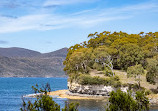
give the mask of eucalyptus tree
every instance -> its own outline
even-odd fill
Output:
[[[135,65],[135,66],[128,67],[127,72],[127,77],[135,77],[135,79],[137,82],[140,89],[141,74],[142,76],[144,73],[144,69],[140,63],[139,65]]]
[[[89,66],[88,66],[91,61],[92,48],[81,48],[77,50],[72,53],[70,57],[69,57],[67,61],[68,61],[66,65],[68,66],[65,68],[65,72],[66,71],[69,73],[74,73],[78,72],[87,73],[89,72]]]
[[[102,65],[104,69],[105,65],[107,67],[111,70],[112,74],[112,76],[114,76],[113,65],[113,61],[112,56],[107,52],[110,52],[109,48],[108,48],[105,46],[101,46],[95,49],[94,50],[93,55],[94,53],[94,58],[95,62],[103,64]]]
[[[148,57],[147,62],[147,72],[148,70],[146,77],[147,81],[153,84],[155,84],[157,80],[158,83],[158,55],[154,57],[149,59]]]
[[[118,64],[121,68],[126,69],[131,66],[138,64],[140,64],[144,59],[144,54],[142,50],[138,45],[130,43],[131,44],[126,44],[122,46],[121,47],[119,50],[119,56],[117,60]]]

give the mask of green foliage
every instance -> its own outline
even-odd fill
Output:
[[[144,74],[144,69],[140,63],[139,65],[135,65],[135,66],[128,67],[127,71],[127,75],[128,77],[132,76],[133,77],[138,77],[136,76]]]
[[[23,102],[23,104],[22,108],[19,109],[22,111],[60,111],[60,105],[58,105],[55,101],[54,103],[53,98],[46,94],[49,94],[47,93],[51,91],[50,86],[47,82],[47,84],[41,88],[38,88],[40,87],[36,84],[35,88],[33,85],[32,88],[34,90],[35,94],[38,93],[40,94],[38,95],[36,95],[36,100],[33,102],[30,101],[30,100],[26,102],[24,98],[22,98]],[[65,104],[65,108],[62,109],[62,111],[78,111],[78,109],[77,109],[79,105],[78,103],[69,103],[71,104],[67,103],[69,104]]]
[[[127,77],[135,77],[135,79],[138,83],[138,84],[140,88],[140,82],[141,80],[140,75],[143,75],[144,73],[144,69],[140,63],[139,65],[135,65],[135,66],[128,67],[127,72]]]
[[[133,99],[132,95],[131,97],[131,92],[127,92],[127,93],[124,92],[119,89],[120,90],[115,91],[117,92],[112,91],[110,94],[109,103],[111,104],[107,107],[106,111],[148,111],[149,109],[149,101],[147,97],[145,96],[144,92],[138,91],[137,93],[136,91],[135,99]]]
[[[122,46],[121,47],[119,51],[119,59],[117,61],[119,66],[125,69],[126,69],[130,66],[132,66],[140,63],[142,62],[140,61],[144,59],[144,55],[142,51],[141,50],[141,49],[138,45],[134,44],[129,43],[131,44],[126,44]]]
[[[78,77],[78,82],[83,85],[104,85],[108,86],[109,85],[115,87],[116,87],[116,88],[121,86],[121,82],[119,80],[118,76],[114,77],[107,78],[103,78],[98,76],[91,77],[90,75],[85,75],[83,74]]]
[[[93,65],[93,69],[97,69],[98,71],[102,71],[103,70],[103,66],[100,64],[95,62]]]
[[[66,58],[64,62],[65,67],[64,70],[65,71],[69,74],[74,73],[72,74],[79,73],[89,73],[90,69],[95,69],[103,71],[104,70],[105,75],[110,75],[110,73],[113,77],[114,75],[113,69],[120,69],[127,70],[127,68],[135,65],[140,64],[141,64],[145,69],[146,67],[148,72],[146,77],[148,82],[152,83],[156,83],[157,75],[158,75],[157,66],[152,62],[151,58],[155,60],[153,57],[158,55],[158,32],[153,33],[151,32],[145,34],[144,32],[140,32],[139,34],[130,34],[123,32],[113,32],[113,33],[106,31],[105,31],[101,33],[96,32],[93,34],[89,34],[88,36],[89,40],[86,42],[85,40],[83,43],[72,46],[68,49],[68,53]],[[106,70],[105,67],[109,67]]]
[[[78,111],[78,109],[79,103],[71,103],[65,102],[65,107],[61,110],[64,111]]]
[[[147,69],[148,71],[146,77],[147,81],[153,84],[157,83],[156,82],[156,79],[158,79],[158,56],[153,57],[155,58],[147,59]]]
[[[144,92],[142,91],[137,91],[135,96],[137,103],[137,110],[144,110],[148,111],[149,109],[149,101],[147,97],[146,97]]]
[[[89,68],[88,64],[89,65],[91,61],[92,49],[90,48],[80,48],[76,50],[70,55],[72,56],[67,57],[69,58],[65,60],[64,65],[66,65],[64,69],[67,73],[71,74],[69,73],[76,73],[78,72],[87,73],[89,72]]]
[[[105,67],[103,71],[103,74],[104,72],[105,76],[109,76],[109,77],[113,75],[112,71],[107,67]]]
[[[69,81],[71,83],[74,81],[76,81],[79,75],[80,74],[74,73],[76,74],[69,74],[68,82]]]

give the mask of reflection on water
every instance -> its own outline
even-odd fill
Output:
[[[79,111],[105,111],[105,108],[108,102],[106,101],[96,100],[98,101],[94,100],[66,100],[70,103],[71,102],[78,102],[80,104],[79,107]],[[158,111],[158,106],[152,106],[150,110],[151,111]]]
[[[105,111],[105,107],[107,103],[106,101],[102,101],[98,100],[100,101],[92,100],[68,100],[68,102],[78,102],[80,104],[79,107],[79,111]]]
[[[107,103],[106,101],[102,101],[98,100],[100,101],[92,100],[66,100],[70,103],[71,102],[78,102],[80,104],[79,107],[79,111],[105,111],[105,107]]]

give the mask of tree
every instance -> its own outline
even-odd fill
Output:
[[[69,68],[71,67],[69,67],[70,65],[69,59],[73,53],[77,50],[81,48],[82,48],[84,47],[80,44],[75,44],[77,45],[71,46],[68,50],[68,52],[66,58],[63,62],[63,63],[65,66],[63,70],[68,73],[72,72],[70,70]],[[69,72],[69,71],[70,71],[70,72]]]
[[[23,102],[23,104],[22,108],[19,109],[22,111],[60,111],[60,105],[59,105],[55,102],[53,101],[52,97],[51,97],[47,94],[51,91],[50,86],[47,82],[47,84],[41,88],[38,88],[40,87],[36,84],[35,88],[33,85],[32,88],[34,91],[36,95],[37,93],[36,98],[37,99],[33,102],[30,101],[30,100],[26,102],[24,98],[22,98]],[[78,109],[77,109],[79,105],[78,103],[69,103],[71,104],[67,103],[69,104],[65,104],[65,108],[62,109],[62,111],[78,111]]]
[[[146,77],[147,81],[153,84],[157,83],[156,82],[157,79],[158,81],[158,56],[154,56],[156,57],[149,59],[148,57],[147,62],[147,72],[148,70]]]
[[[145,96],[144,92],[138,91],[137,93],[136,91],[135,99],[131,96],[131,92],[129,90],[127,93],[122,91],[120,89],[115,92],[113,90],[110,94],[109,103],[111,104],[107,107],[106,111],[148,111],[149,109],[149,101],[147,97]]]
[[[105,46],[101,46],[97,48],[96,48],[93,53],[94,53],[94,56],[95,62],[101,63],[104,69],[105,65],[109,70],[110,68],[111,73],[112,71],[112,76],[114,76],[113,67],[113,60],[110,54],[108,53],[109,49]]]
[[[121,47],[119,51],[119,56],[117,60],[118,62],[118,64],[121,68],[126,69],[131,66],[138,64],[140,64],[143,59],[144,59],[144,55],[141,49],[138,45],[134,44],[130,44],[132,43],[128,44],[121,46]]]
[[[83,43],[72,46],[68,49],[68,53],[65,61],[64,62],[65,67],[64,69],[68,74],[74,72],[84,72],[82,73],[88,72],[88,68],[92,68],[102,70],[106,67],[110,72],[111,69],[111,73],[113,68],[127,70],[128,67],[133,66],[137,64],[142,64],[145,68],[147,63],[146,60],[148,58],[152,58],[157,55],[158,55],[158,32],[153,33],[151,32],[145,34],[144,32],[140,32],[139,34],[129,34],[121,31],[119,32],[113,32],[113,33],[106,31],[105,31],[101,33],[96,32],[93,34],[89,34],[88,36],[89,40],[86,42],[84,41]],[[91,49],[91,53],[87,53],[89,49]],[[83,56],[84,54],[85,58]],[[147,74],[150,75],[152,74]]]
[[[144,69],[140,63],[139,65],[135,65],[135,66],[128,67],[127,72],[127,77],[135,77],[135,79],[138,83],[139,89],[140,87],[140,82],[141,80],[140,75],[144,74]]]
[[[67,63],[65,67],[65,71],[68,73],[76,73],[78,72],[87,73],[89,72],[89,68],[88,64],[91,62],[91,58],[90,60],[92,52],[92,48],[81,48],[73,52],[69,58],[68,57]]]

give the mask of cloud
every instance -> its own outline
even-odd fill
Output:
[[[31,14],[19,17],[15,17],[0,16],[0,33],[16,32],[20,31],[29,30],[36,30],[41,31],[59,29],[63,28],[76,27],[83,27],[88,28],[96,26],[96,25],[105,23],[110,21],[114,21],[128,19],[134,17],[138,17],[136,16],[143,13],[146,14],[146,12],[151,12],[155,10],[158,10],[158,5],[155,3],[145,3],[143,4],[131,5],[129,6],[113,8],[98,9],[94,9],[84,10],[70,14],[63,14],[54,12],[44,13],[43,12],[38,14]],[[67,4],[74,3],[80,3],[85,1],[81,0],[71,0],[66,2],[65,0],[60,0],[53,3],[56,4],[65,4],[65,1]],[[47,6],[51,4],[50,1],[45,2],[46,7]],[[51,0],[53,1],[55,0]]]
[[[39,1],[41,0],[0,0],[0,8],[4,8],[13,9],[19,8],[26,9],[26,10],[32,8],[38,8],[42,6],[43,4],[43,3]]]
[[[44,3],[44,7],[54,6],[65,5],[75,4],[80,3],[88,3],[97,1],[95,0],[48,0]]]
[[[0,40],[0,44],[8,44],[8,41]]]
[[[50,41],[46,41],[46,44],[52,44],[52,42]]]

